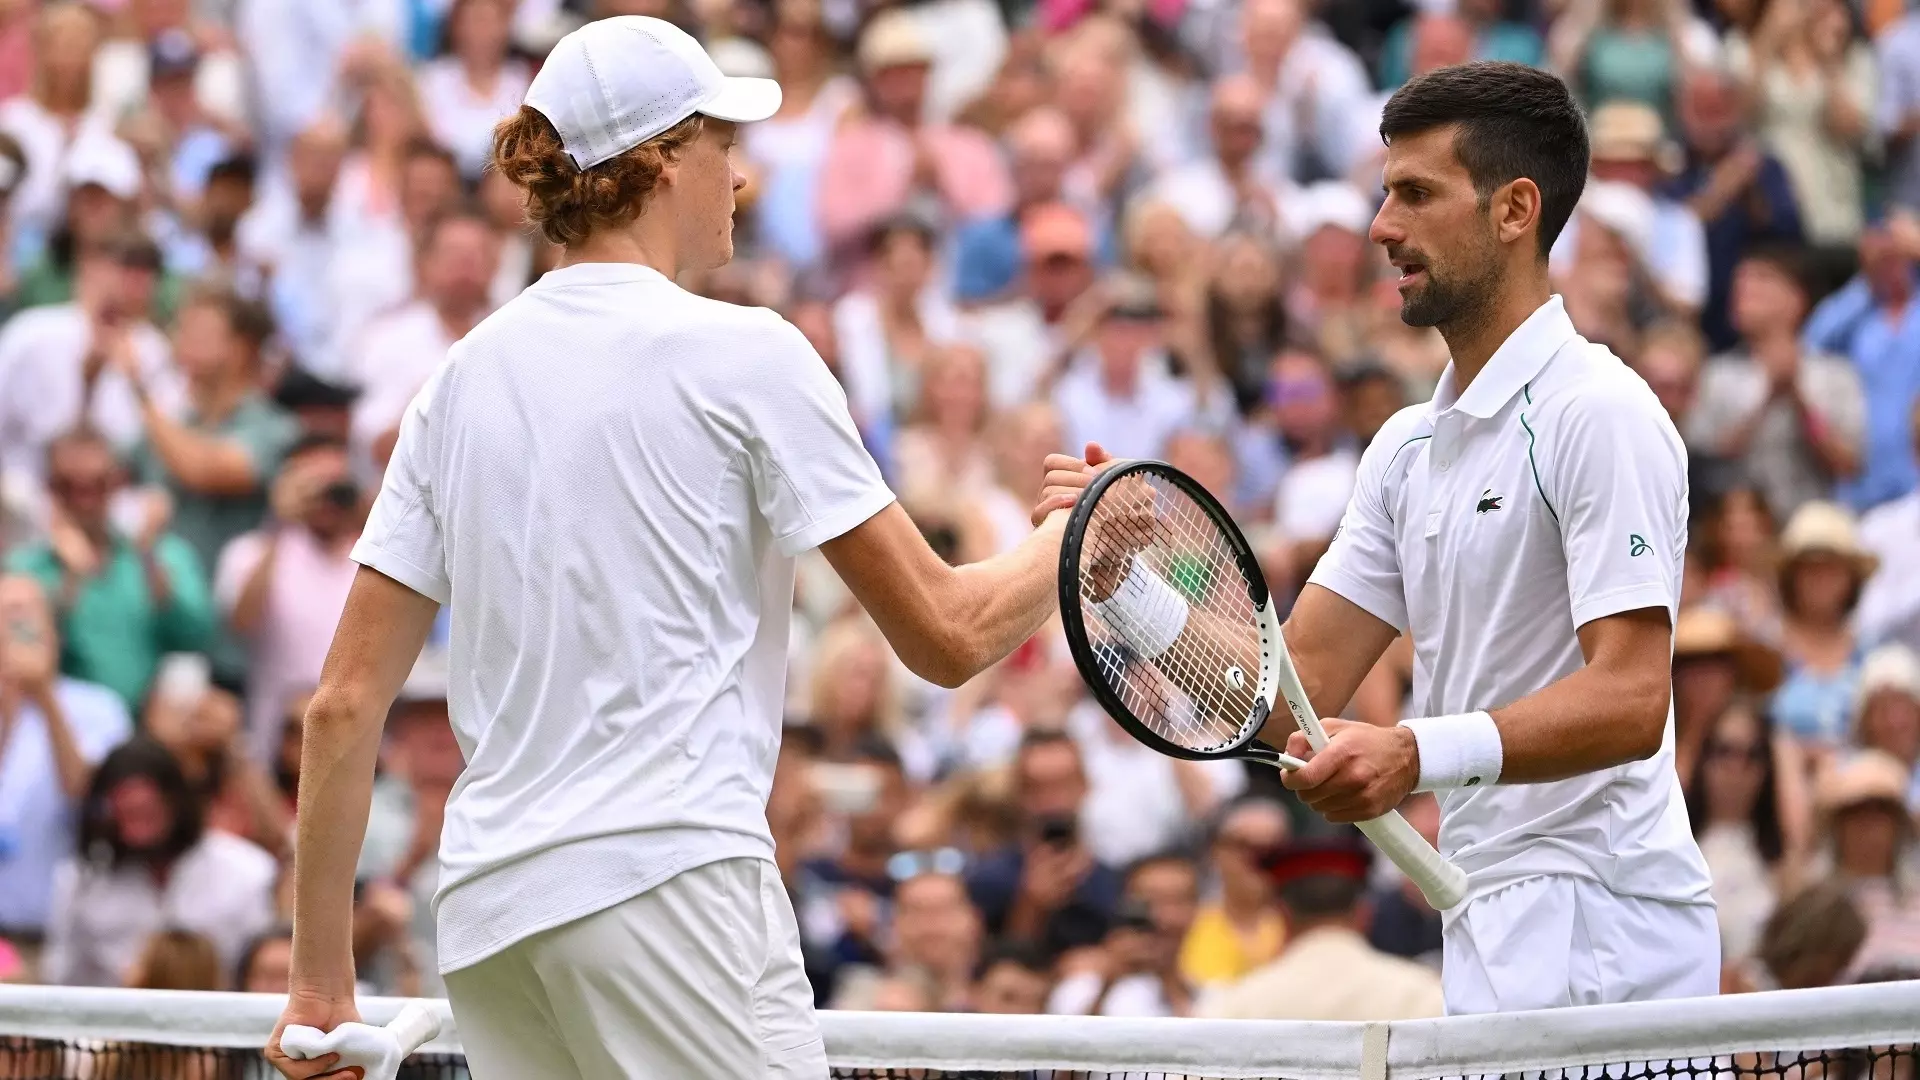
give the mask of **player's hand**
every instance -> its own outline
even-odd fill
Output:
[[[265,1050],[266,1059],[283,1076],[293,1080],[364,1080],[364,1070],[358,1067],[338,1067],[339,1054],[330,1054],[308,1060],[297,1060],[287,1056],[281,1047],[282,1032],[288,1025],[304,1025],[328,1033],[341,1024],[360,1020],[352,994],[304,989],[296,986],[290,990],[286,1005]]]
[[[1307,805],[1333,823],[1353,823],[1375,819],[1398,807],[1418,782],[1419,768],[1417,745],[1410,730],[1334,719],[1322,721],[1328,733],[1328,744],[1318,752],[1313,751],[1304,733],[1296,731],[1288,738],[1286,752],[1308,762],[1304,768],[1282,772],[1285,787],[1298,792]]]
[[[1045,474],[1040,498],[1032,513],[1031,521],[1038,528],[1055,511],[1072,508],[1081,493],[1101,471],[1113,464],[1114,460],[1098,443],[1087,443],[1084,459],[1065,454],[1049,454],[1044,461]]]

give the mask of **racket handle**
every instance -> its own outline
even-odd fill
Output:
[[[1358,823],[1359,828],[1373,844],[1391,859],[1422,892],[1431,906],[1437,910],[1451,909],[1464,899],[1467,889],[1467,876],[1459,867],[1446,859],[1395,810],[1379,818]]]

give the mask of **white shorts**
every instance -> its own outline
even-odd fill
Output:
[[[777,868],[768,860],[734,858],[693,868],[623,903],[527,938],[478,963],[445,975],[448,995],[473,1078],[480,1080],[823,1080],[829,1073],[810,986],[803,970],[797,925]]]
[[[1720,938],[1715,909],[1711,904],[1684,904],[1616,894],[1590,879],[1560,875],[1528,879],[1470,900],[1448,921],[1444,931],[1443,990],[1447,1015],[1516,1011],[1579,1005],[1718,995],[1720,982]]]

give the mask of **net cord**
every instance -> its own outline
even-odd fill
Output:
[[[1797,1052],[1920,1043],[1920,981],[1491,1015],[1379,1023],[1184,1020],[836,1012],[819,1014],[831,1060],[836,1067],[1002,1071],[1051,1069],[1195,1073],[1224,1078],[1282,1075],[1298,1080],[1380,1080],[1511,1073],[1627,1062],[1693,1061],[1749,1051]],[[0,985],[0,1034],[75,1041],[103,1040],[185,1046],[258,1048],[270,1033],[285,999],[273,995]],[[457,1055],[460,1043],[445,1000],[426,1002],[444,1023],[443,1034],[421,1052]],[[408,999],[370,997],[359,1002],[364,1021],[385,1024]],[[1384,1075],[1363,1067],[1370,1041],[1386,1040]]]

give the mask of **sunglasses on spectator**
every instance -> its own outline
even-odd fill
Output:
[[[54,494],[62,496],[91,495],[101,495],[107,493],[112,487],[112,477],[104,474],[87,477],[57,476],[49,479],[48,488]]]
[[[1326,384],[1322,380],[1308,378],[1277,379],[1270,381],[1268,387],[1268,398],[1270,403],[1278,405],[1324,400],[1328,392]]]
[[[947,847],[928,851],[905,851],[897,853],[887,860],[887,874],[892,881],[899,883],[930,874],[955,877],[964,871],[967,861],[965,855],[956,848]]]

